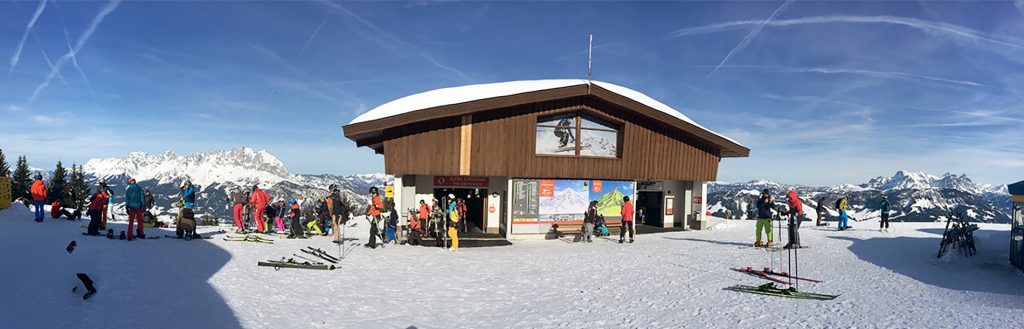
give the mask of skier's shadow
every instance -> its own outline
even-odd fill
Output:
[[[1006,260],[1008,252],[1003,242],[1009,240],[1009,232],[1005,231],[980,230],[975,232],[975,243],[979,253],[972,257],[965,256],[958,250],[952,250],[942,259],[936,258],[941,235],[933,238],[913,237],[879,237],[867,239],[861,239],[845,236],[830,236],[829,238],[848,241],[852,243],[849,248],[858,258],[923,283],[948,289],[994,294],[990,297],[978,298],[978,302],[983,302],[996,307],[1024,308],[1024,304],[1020,303],[1020,296],[1024,296],[1024,276]]]

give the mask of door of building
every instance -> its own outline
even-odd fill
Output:
[[[663,226],[663,192],[657,191],[642,191],[637,193],[637,198],[636,207],[638,212],[642,210],[644,217],[642,224],[660,227]]]
[[[1013,215],[1011,229],[1011,237],[1010,260],[1012,264],[1023,270],[1024,270],[1024,203],[1013,203]]]
[[[444,202],[444,209],[447,210],[449,200],[447,195],[452,194],[457,199],[461,199],[465,201],[467,213],[464,219],[468,227],[475,227],[481,230],[485,229],[486,203],[487,189],[460,188],[439,188],[434,190],[435,198]]]

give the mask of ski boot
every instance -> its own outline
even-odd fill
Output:
[[[767,242],[764,246],[768,248],[770,248],[774,246],[775,244],[773,242],[769,241],[770,242]]]
[[[753,247],[762,247],[764,245],[762,241],[759,240],[757,241],[753,244]]]

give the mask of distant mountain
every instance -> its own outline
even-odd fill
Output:
[[[277,200],[297,199],[305,207],[313,206],[316,198],[325,197],[329,184],[337,184],[344,195],[361,208],[368,204],[366,194],[371,186],[382,186],[389,176],[381,174],[343,176],[327,175],[299,175],[290,173],[279,159],[264,150],[256,151],[249,148],[238,148],[230,150],[205,153],[198,153],[182,156],[169,151],[162,154],[130,153],[124,158],[103,158],[91,159],[82,166],[91,186],[95,186],[99,181],[106,181],[115,192],[115,202],[123,203],[123,192],[129,178],[135,178],[140,185],[151,190],[157,200],[157,216],[167,216],[177,212],[176,202],[179,198],[180,186],[187,180],[200,187],[197,203],[197,214],[216,217],[230,221],[231,213],[227,196],[231,189],[237,187],[249,192],[253,185],[257,185]]]
[[[554,197],[545,200],[540,203],[541,213],[560,214],[581,214],[586,211],[589,202],[587,197],[582,196],[577,192],[569,187],[563,190],[555,193]]]
[[[615,189],[607,193],[597,200],[598,204],[598,213],[603,215],[606,217],[621,217],[620,209],[623,203],[623,198],[624,194],[617,189]]]
[[[876,219],[880,216],[878,210],[881,196],[886,195],[892,204],[892,219],[897,220],[919,222],[944,220],[950,212],[964,213],[970,220],[980,222],[1009,223],[1011,202],[1006,185],[988,185],[976,184],[965,175],[956,175],[949,173],[939,176],[918,172],[899,171],[890,177],[878,177],[859,185],[847,184],[823,187],[781,184],[765,180],[757,180],[745,183],[726,183],[716,182],[709,184],[709,210],[718,216],[724,216],[727,209],[735,216],[745,213],[744,209],[767,187],[780,205],[785,203],[784,194],[790,190],[796,190],[804,205],[805,213],[813,219],[816,200],[823,198],[828,213],[833,217],[839,214],[832,208],[836,199],[843,195],[848,196],[851,207],[848,213],[858,220]]]

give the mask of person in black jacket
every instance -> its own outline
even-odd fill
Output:
[[[598,201],[591,201],[585,214],[584,219],[584,223],[582,229],[582,237],[579,241],[584,241],[589,243],[592,242],[592,238],[594,226],[597,219],[597,209]]]
[[[388,220],[386,225],[387,229],[388,243],[393,245],[397,243],[396,235],[398,223],[399,216],[396,210],[396,205],[392,201],[390,205],[391,208]]]
[[[291,199],[289,202],[290,211],[288,215],[289,220],[291,224],[291,234],[288,238],[305,238],[305,236],[302,228],[301,217],[301,209],[299,205],[295,199]]]
[[[815,210],[816,210],[817,218],[816,226],[821,226],[828,225],[823,222],[824,221],[825,203],[825,197],[821,197],[817,200],[817,204]]]
[[[771,221],[772,215],[772,211],[774,207],[774,203],[770,195],[770,191],[768,189],[764,189],[756,204],[757,211],[756,234],[757,239],[753,246],[758,247],[764,246],[769,247],[774,246]],[[766,232],[767,242],[762,242],[761,238],[762,230]]]
[[[341,243],[342,238],[341,233],[342,228],[347,222],[349,218],[349,211],[346,204],[346,200],[342,200],[339,189],[336,184],[331,184],[329,188],[331,193],[328,203],[331,221],[331,230],[333,237],[333,242],[337,243]]]

